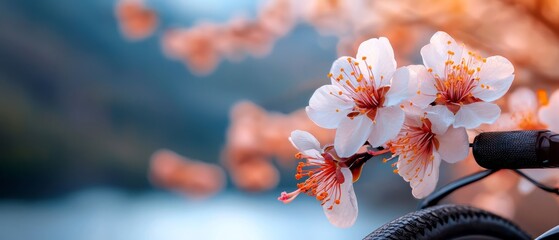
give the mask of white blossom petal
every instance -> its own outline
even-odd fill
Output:
[[[340,186],[341,191],[340,204],[333,204],[333,197],[323,205],[323,209],[326,216],[330,223],[337,227],[344,228],[350,227],[355,223],[358,213],[358,208],[356,196],[353,187],[353,183],[352,181],[353,177],[351,171],[347,168],[340,168],[341,171],[344,177],[345,181]],[[328,210],[329,206],[333,206],[331,210]]]
[[[445,73],[444,72],[444,64],[446,60],[447,62],[447,55],[442,55],[438,53],[434,47],[430,44],[428,44],[421,48],[420,53],[422,57],[423,62],[426,67],[432,69],[432,73],[433,75],[437,75],[443,77]]]
[[[374,147],[380,146],[384,145],[387,141],[392,139],[396,137],[403,125],[405,117],[404,111],[398,106],[393,106],[389,107],[378,108],[377,113],[374,124],[372,124],[372,130],[368,139],[369,143]]]
[[[385,98],[384,106],[386,107],[395,105],[399,104],[403,101],[411,97],[411,92],[412,88],[410,86],[410,80],[409,82],[410,73],[407,68],[399,68],[394,74],[392,79],[390,88],[388,92],[386,93]]]
[[[426,116],[432,124],[431,129],[432,132],[438,135],[443,134],[447,131],[448,127],[454,122],[454,115],[446,106],[440,105],[430,106],[425,109]]]
[[[367,65],[372,67],[371,71],[372,71],[375,81],[377,87],[383,86],[388,84],[392,76],[396,69],[396,62],[394,56],[394,52],[390,43],[388,39],[384,37],[379,38],[375,38],[367,40],[360,44],[357,55],[357,60],[361,61],[365,56]]]
[[[417,106],[413,105],[410,106],[408,105],[404,107],[405,118],[404,123],[407,125],[415,127],[420,127],[424,124],[421,120],[421,116],[422,118],[425,114],[425,110]]]
[[[296,148],[300,151],[304,151],[313,149],[316,150],[320,151],[321,149],[319,141],[311,134],[309,132],[298,130],[294,130],[296,131],[292,131],[289,140],[295,148]]]
[[[422,155],[426,158],[411,159],[409,162],[408,159],[399,159],[397,164],[398,168],[399,175],[403,177],[405,181],[410,182],[410,186],[412,189],[412,193],[414,197],[419,198],[423,198],[433,192],[436,187],[438,181],[439,175],[439,169],[441,160],[439,155],[435,150],[432,154],[434,160],[428,160],[432,156],[429,154]],[[421,162],[428,163],[424,165],[417,163]]]
[[[348,77],[351,75],[349,75],[353,70],[354,65],[347,60],[349,59],[353,62],[357,61],[355,59],[351,57],[343,56],[334,61],[331,68],[330,72],[332,75],[331,79],[332,85],[339,86],[341,90],[345,92],[345,89],[343,89],[342,84],[345,84],[345,80],[349,80],[354,86],[357,85],[356,79],[353,77]],[[340,79],[339,81],[335,79]]]
[[[424,64],[429,68],[433,69],[433,74],[442,77],[446,76],[445,75],[444,71],[445,67],[445,62],[450,59],[457,63],[461,61],[463,51],[465,50],[464,46],[455,41],[454,39],[445,32],[440,31],[435,33],[430,40],[430,44],[423,47],[420,52],[422,56]],[[454,53],[451,56],[449,53],[449,51]]]
[[[550,99],[548,105],[540,108],[538,115],[540,121],[548,126],[548,129],[554,132],[559,133],[559,89],[552,94]]]
[[[466,129],[470,129],[475,128],[484,123],[490,124],[495,122],[499,116],[501,111],[498,105],[492,103],[482,102],[477,102],[469,104],[462,105],[457,113],[456,112],[455,118],[454,127],[465,127]]]
[[[431,74],[427,70],[424,65],[412,65],[407,67],[410,72],[410,85],[413,86],[412,91],[412,96],[410,100],[413,104],[419,107],[424,108],[430,104],[435,101],[437,92],[435,85],[435,80]]]
[[[342,119],[346,117],[353,107],[354,102],[345,95],[341,95],[338,93],[342,90],[338,87],[333,85],[326,85],[317,89],[309,100],[309,106],[305,109],[310,119],[319,126],[324,128],[331,129],[336,128],[340,123]]]
[[[347,117],[342,120],[336,132],[335,136],[334,147],[338,156],[343,157],[348,157],[356,153],[360,147],[362,147],[371,132],[372,126],[372,122],[369,118],[364,115],[359,115],[352,119]]]
[[[491,102],[500,98],[507,92],[511,85],[514,78],[514,68],[511,62],[507,59],[501,56],[494,56],[487,58],[486,63],[482,64],[481,70],[478,75],[480,79],[477,86],[471,93],[476,97],[487,102]]]
[[[438,140],[439,144],[438,152],[443,160],[450,163],[455,163],[459,161],[463,160],[468,156],[469,148],[469,144],[467,132],[464,128],[454,128],[450,127],[445,133],[441,135],[437,135],[436,138]]]

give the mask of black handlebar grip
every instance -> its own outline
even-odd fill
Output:
[[[489,132],[482,133],[475,137],[472,147],[473,154],[476,161],[480,166],[489,169],[512,169],[535,168],[542,168],[559,167],[559,135],[546,130],[531,130],[529,131]]]

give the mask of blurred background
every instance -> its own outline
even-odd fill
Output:
[[[281,192],[295,190],[295,150],[286,139],[292,130],[301,129],[314,133],[324,145],[333,141],[333,132],[316,127],[307,117],[303,109],[315,89],[330,82],[326,77],[333,61],[339,56],[354,55],[358,44],[369,38],[387,36],[393,45],[399,66],[422,63],[419,50],[436,30],[443,30],[485,55],[503,55],[515,64],[516,78],[511,92],[521,89],[532,93],[514,99],[533,98],[537,108],[550,108],[559,116],[559,106],[548,101],[559,85],[559,4],[553,0],[393,1],[375,0],[313,0],[302,2],[291,0],[246,0],[230,1],[208,0],[107,0],[85,1],[59,0],[28,1],[0,0],[0,239],[270,239],[301,238],[346,239],[361,238],[383,224],[416,208],[417,202],[406,183],[378,158],[369,161],[360,180],[355,185],[360,210],[356,225],[347,229],[338,229],[328,223],[318,202],[312,197],[301,196],[288,206],[276,200]],[[478,206],[515,220],[523,228],[536,236],[559,223],[559,198],[539,191],[518,191],[519,179],[511,173],[503,172],[456,194],[449,201]],[[522,117],[510,95],[499,102],[510,121],[474,130],[472,136],[481,131],[541,128],[553,128],[552,124],[537,119]],[[442,165],[440,185],[478,170],[471,158],[456,165]],[[558,185],[558,170],[541,170],[551,177],[543,180]]]

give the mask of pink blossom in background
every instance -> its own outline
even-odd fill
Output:
[[[539,117],[541,122],[547,125],[549,130],[559,133],[559,90],[556,90],[551,96],[548,102],[545,103],[540,109],[538,113],[538,117]]]
[[[144,6],[143,1],[139,0],[119,0],[115,8],[115,14],[119,23],[121,31],[125,37],[131,40],[138,40],[143,39],[152,35],[158,24],[158,18],[156,13],[152,10]]]
[[[162,149],[157,151],[152,155],[149,173],[151,181],[156,185],[163,188],[185,194],[187,197],[203,198],[211,196],[222,190],[225,185],[225,174],[222,168],[216,165],[188,159],[169,150]]]
[[[213,71],[217,66],[220,61],[220,53],[219,51],[216,37],[219,30],[217,26],[207,23],[202,23],[195,28],[187,29],[174,29],[166,31],[162,39],[162,47],[166,55],[170,58],[177,59],[183,61],[190,70],[200,75],[206,75]]]
[[[240,102],[232,107],[230,115],[230,125],[227,132],[225,148],[222,155],[222,163],[231,174],[233,183],[239,188],[250,191],[261,191],[270,189],[276,186],[279,180],[279,174],[271,160],[276,159],[281,166],[290,167],[294,166],[294,156],[297,152],[287,140],[293,130],[300,129],[314,133],[319,140],[327,142],[333,140],[333,131],[319,128],[307,117],[305,111],[302,109],[289,114],[285,114],[274,112],[269,112],[251,102]],[[264,168],[265,174],[257,173]]]

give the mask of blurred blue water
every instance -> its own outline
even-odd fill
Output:
[[[377,206],[373,208],[364,203],[360,205],[359,216],[355,225],[347,229],[336,228],[328,223],[316,199],[304,196],[287,205],[277,201],[277,194],[245,194],[233,191],[226,192],[206,201],[188,200],[178,195],[156,192],[148,192],[137,195],[128,195],[116,190],[108,189],[92,189],[75,193],[60,199],[22,203],[5,201],[0,202],[0,239],[41,240],[95,240],[99,239],[112,240],[133,239],[137,240],[174,239],[241,239],[245,240],[258,239],[280,240],[291,239],[360,239],[384,223],[396,217],[402,210]]]
[[[150,155],[159,148],[169,148],[183,155],[209,162],[218,162],[225,139],[230,109],[237,101],[250,100],[268,109],[287,113],[305,106],[315,88],[328,82],[325,76],[336,56],[336,41],[332,38],[320,36],[309,26],[299,25],[287,36],[278,40],[271,54],[264,58],[249,57],[241,62],[223,61],[214,73],[207,76],[194,76],[181,62],[165,58],[160,45],[160,38],[166,29],[177,27],[191,27],[201,21],[224,23],[234,15],[242,14],[254,19],[257,7],[263,0],[222,1],[172,0],[146,2],[161,16],[161,25],[152,37],[136,42],[129,42],[121,35],[114,14],[115,0],[97,0],[85,1],[63,0],[22,1],[0,0],[0,121],[0,197],[35,197],[54,196],[86,187],[106,185],[131,189],[145,189],[149,186],[145,176]]]

